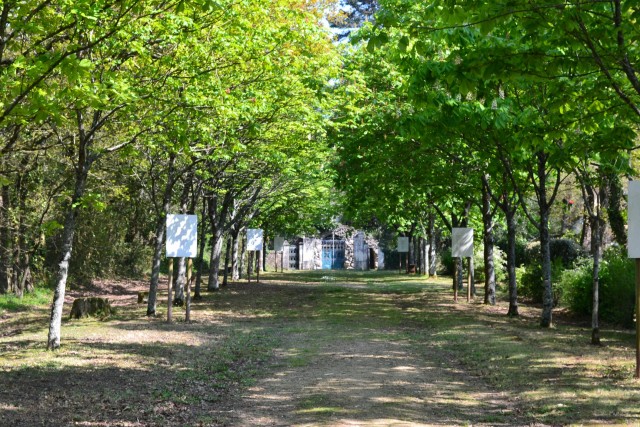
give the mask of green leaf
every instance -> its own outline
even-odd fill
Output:
[[[93,62],[88,59],[83,59],[79,62],[78,66],[83,69],[91,69],[93,66]]]

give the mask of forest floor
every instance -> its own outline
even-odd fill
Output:
[[[109,297],[118,313],[106,319],[64,320],[61,350],[46,352],[48,307],[42,306],[0,315],[0,426],[247,426],[266,425],[291,426],[558,425],[640,424],[640,382],[634,379],[634,333],[605,328],[602,332],[604,346],[589,346],[589,326],[559,313],[551,330],[538,327],[539,308],[521,305],[520,318],[507,318],[505,301],[489,308],[480,300],[452,302],[450,279],[427,279],[385,272],[325,272],[272,273],[264,274],[260,283],[237,282],[194,303],[191,324],[184,323],[184,309],[174,308],[176,322],[165,323],[166,305],[159,305],[159,317],[146,318],[146,305],[137,305],[137,292],[147,288],[146,281],[98,281],[89,289],[68,291],[66,314],[74,297],[86,295]]]

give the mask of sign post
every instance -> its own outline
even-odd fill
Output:
[[[406,265],[408,271],[408,261],[409,243],[409,239],[408,237],[404,237],[403,236],[397,238],[397,250],[399,254],[399,273],[401,273],[401,262],[402,258],[401,253],[406,253],[406,257],[407,257],[405,264]]]
[[[452,256],[455,258],[462,258],[473,258],[473,228],[452,228]],[[471,296],[471,275],[469,275],[467,293],[467,302],[470,302]],[[455,286],[454,291],[454,301],[457,301],[458,293],[458,286]]]
[[[254,251],[254,258],[258,256],[263,249],[263,229],[247,229],[247,251]],[[257,276],[257,283],[259,283],[259,271],[260,269],[258,261]],[[250,275],[248,279],[250,283]],[[250,271],[250,268],[247,270]]]
[[[187,258],[187,266],[186,289],[186,305],[185,322],[190,323],[191,319],[190,320],[191,304],[191,284],[192,276],[193,262],[192,258]]]
[[[192,262],[191,258],[197,257],[197,215],[173,214],[168,214],[166,220],[166,256],[169,260],[169,273],[167,321],[172,322],[172,293],[173,271],[173,258],[189,258],[188,262],[189,270],[188,276],[190,276]],[[186,315],[185,320],[190,322],[190,305],[191,301],[190,288],[190,277],[187,277]]]
[[[640,321],[640,181],[630,181],[628,187],[628,257],[634,259],[636,264],[635,273],[636,273],[635,282],[635,312],[636,334],[636,361],[635,378],[640,378],[640,329],[638,325]]]

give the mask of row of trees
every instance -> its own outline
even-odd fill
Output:
[[[319,22],[321,12],[315,3],[304,1],[235,1],[129,0],[121,1],[6,1],[0,4],[0,174],[0,291],[22,294],[49,271],[54,272],[55,292],[47,348],[59,348],[62,306],[70,270],[76,280],[127,266],[133,269],[140,260],[152,260],[148,315],[155,315],[159,274],[163,251],[164,223],[167,212],[199,213],[203,244],[210,239],[211,255],[207,289],[217,290],[219,261],[225,236],[231,236],[231,247],[237,247],[239,233],[251,222],[283,231],[312,225],[327,209],[326,199],[330,189],[330,172],[324,165],[330,152],[325,145],[324,125],[332,99],[327,96],[327,85],[339,64],[334,46]],[[72,257],[75,244],[80,263]],[[304,205],[309,215],[297,215]],[[199,293],[202,269],[195,290]]]
[[[549,217],[558,200],[558,190],[568,175],[578,183],[591,231],[591,252],[593,256],[593,342],[598,344],[598,273],[604,227],[607,219],[620,245],[625,243],[624,221],[620,209],[623,177],[631,175],[630,159],[637,137],[640,97],[637,68],[638,9],[632,2],[614,1],[465,1],[436,1],[424,3],[401,0],[381,0],[375,26],[365,26],[354,39],[342,88],[357,98],[357,108],[344,108],[337,119],[339,184],[353,202],[350,217],[364,222],[373,217],[415,234],[431,235],[434,214],[445,228],[473,225],[484,233],[486,303],[494,303],[495,281],[492,252],[496,220],[502,219],[506,227],[510,315],[518,315],[515,267],[517,216],[526,216],[539,235],[544,291],[541,325],[548,328],[552,323],[553,294],[552,290]],[[462,267],[460,262],[454,282],[461,284]]]

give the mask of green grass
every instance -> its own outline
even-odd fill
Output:
[[[13,294],[8,294],[0,295],[0,316],[6,312],[13,312],[26,311],[34,307],[46,305],[51,303],[53,292],[52,290],[47,288],[37,287],[33,292],[25,293],[22,298],[18,297]]]
[[[180,405],[194,408],[231,402],[233,390],[245,388],[277,368],[303,371],[321,357],[326,344],[372,339],[408,342],[417,356],[441,358],[435,362],[460,370],[507,397],[516,399],[521,421],[554,425],[640,422],[640,383],[633,378],[634,350],[633,331],[602,329],[603,347],[589,346],[589,329],[560,321],[551,330],[538,327],[539,308],[521,305],[522,317],[513,319],[506,316],[506,300],[493,309],[480,303],[481,297],[471,304],[452,302],[450,279],[427,280],[394,272],[315,272],[264,273],[265,284],[249,287],[239,282],[215,293],[205,294],[204,300],[195,304],[191,326],[180,322],[168,325],[161,319],[146,319],[143,308],[134,305],[124,308],[113,318],[103,323],[93,319],[63,323],[63,348],[57,353],[45,352],[46,310],[34,311],[29,307],[44,307],[51,301],[51,292],[43,288],[22,299],[0,296],[0,309],[11,316],[8,321],[21,332],[0,338],[1,370],[13,388],[10,403],[19,406],[29,393],[39,396],[39,384],[64,384],[72,377],[75,385],[64,397],[69,404],[69,419],[100,421],[98,415],[82,409],[98,399],[109,400],[109,408],[131,408],[132,415],[124,415],[124,421],[138,417],[152,424],[168,414],[180,413]],[[343,402],[332,400],[331,396],[318,393],[300,397],[295,411],[305,417],[347,416]],[[480,414],[474,422],[509,422],[508,415]],[[194,412],[193,419],[226,421],[215,414]],[[284,363],[276,366],[271,362],[276,350],[284,352]],[[95,375],[115,381],[95,388]],[[472,401],[472,394],[458,398]]]
[[[385,270],[377,271],[333,270],[320,270],[306,271],[288,270],[283,272],[261,272],[260,277],[265,280],[284,282],[290,281],[295,282],[320,283],[325,283],[329,284],[333,283],[376,284],[389,284],[405,282],[409,283],[418,281],[422,283],[425,279],[424,276],[402,274],[395,271],[389,271]]]

